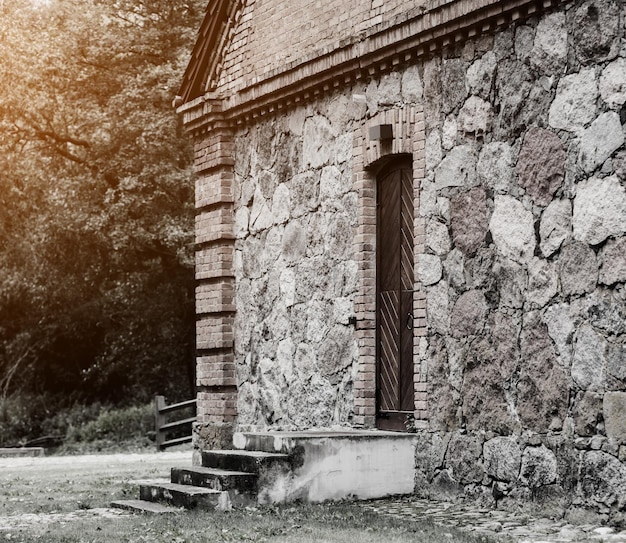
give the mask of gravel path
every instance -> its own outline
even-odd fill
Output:
[[[468,532],[519,543],[571,543],[575,542],[598,543],[626,543],[626,531],[619,531],[611,527],[594,525],[574,525],[562,520],[543,518],[534,518],[524,514],[517,514],[509,511],[484,509],[473,506],[469,503],[457,504],[408,498],[381,500],[364,503],[363,507],[381,514],[403,519],[411,518],[420,519],[430,519],[437,525],[447,528],[455,527]]]

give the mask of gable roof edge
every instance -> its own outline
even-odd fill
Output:
[[[239,7],[243,4],[245,0],[210,0],[193,49],[190,60],[184,73],[178,100],[183,104],[202,96],[207,90],[208,83],[214,80],[227,42],[227,36]]]

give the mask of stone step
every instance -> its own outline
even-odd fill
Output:
[[[275,467],[288,470],[291,468],[289,455],[280,453],[271,453],[259,451],[237,450],[212,450],[202,452],[202,466],[210,468],[216,468],[221,470],[236,471],[257,474]]]
[[[111,503],[111,507],[129,511],[150,514],[166,514],[181,513],[181,508],[170,506],[159,503],[142,500],[119,500]]]
[[[201,466],[195,466],[188,468],[172,468],[171,473],[171,482],[183,485],[189,485],[208,488],[221,491],[227,491],[231,493],[231,497],[235,494],[240,494],[245,493],[251,496],[257,495],[257,482],[258,478],[257,474],[246,472],[226,470]]]
[[[172,506],[179,507],[183,507],[187,509],[207,509],[230,510],[231,506],[230,498],[228,493],[213,489],[188,485],[183,485],[169,482],[171,483],[147,484],[140,485],[139,494],[141,500],[165,503]]]

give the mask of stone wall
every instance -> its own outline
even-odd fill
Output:
[[[429,334],[420,347],[420,355],[428,367],[430,431],[422,433],[417,458],[417,492],[425,495],[470,496],[492,503],[496,500],[556,498],[568,507],[593,505],[603,514],[625,515],[626,501],[626,155],[625,145],[626,51],[623,4],[608,0],[590,0],[575,3],[490,36],[484,36],[422,63],[426,128],[426,179],[423,184],[420,212],[426,222],[426,254],[422,255],[419,274],[426,291]]]
[[[347,91],[327,102],[321,101],[254,125],[238,133],[235,138],[235,223],[236,243],[235,262],[236,290],[235,353],[237,366],[239,428],[300,429],[349,425],[354,413],[353,389],[358,353],[353,327],[348,320],[354,313],[357,267],[352,245],[357,219],[356,193],[352,187],[352,125],[363,113]]]

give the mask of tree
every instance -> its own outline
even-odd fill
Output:
[[[203,11],[204,1],[173,2],[164,0],[55,0],[39,5],[17,0],[0,2],[0,293],[0,361],[2,393],[23,389],[60,395],[70,399],[120,401],[130,396],[144,400],[157,392],[180,396],[190,394],[193,353],[192,157],[189,143],[171,106]]]

